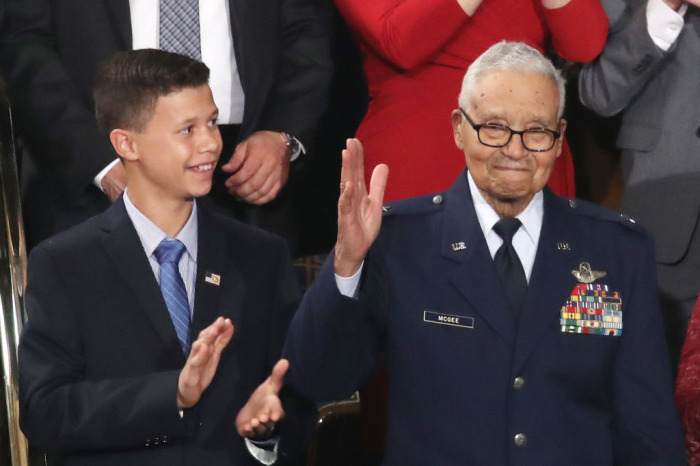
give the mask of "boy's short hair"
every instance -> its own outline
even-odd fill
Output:
[[[145,129],[153,114],[157,99],[162,96],[187,88],[199,87],[208,83],[210,71],[206,65],[183,55],[155,49],[142,49],[132,51],[120,52],[114,55],[100,66],[97,73],[93,92],[97,122],[102,131],[108,134],[113,130],[119,128],[140,132]]]

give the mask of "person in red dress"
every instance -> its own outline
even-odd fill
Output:
[[[388,163],[391,173],[385,195],[385,202],[447,189],[464,164],[463,155],[456,149],[448,120],[452,111],[457,105],[456,99],[464,72],[472,62],[490,46],[502,40],[524,42],[542,51],[551,43],[561,58],[579,62],[590,62],[602,51],[608,33],[608,20],[598,0],[394,0],[335,0],[336,5],[353,32],[364,54],[364,67],[371,99],[368,110],[356,134],[365,148],[365,166],[368,170],[380,163]],[[567,145],[554,170],[548,185],[558,194],[571,197],[575,195],[572,158]]]
[[[700,297],[695,305],[689,325],[684,345],[681,352],[678,375],[675,392],[676,405],[680,414],[685,433],[689,465],[700,465]]]

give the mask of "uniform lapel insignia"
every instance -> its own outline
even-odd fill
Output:
[[[205,275],[205,282],[208,283],[212,284],[216,286],[220,286],[221,279],[221,275],[215,274],[211,272],[206,272]]]
[[[569,251],[571,250],[570,245],[568,242],[557,242],[556,244],[557,250],[562,251]]]
[[[466,244],[463,242],[457,242],[455,243],[451,243],[451,248],[452,246],[453,251],[458,251],[466,249]]]
[[[571,272],[577,279],[581,283],[589,284],[593,282],[599,278],[601,278],[607,275],[607,272],[603,271],[596,271],[592,270],[590,263],[586,262],[581,262],[578,270],[572,270]]]

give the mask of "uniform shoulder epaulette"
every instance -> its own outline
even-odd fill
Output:
[[[573,213],[600,220],[618,223],[636,232],[646,234],[645,229],[636,222],[636,220],[622,213],[594,204],[590,202],[577,199],[566,199],[570,209]]]
[[[399,200],[384,204],[383,209],[383,216],[389,216],[406,214],[410,215],[415,214],[421,214],[433,212],[440,210],[443,205],[444,196],[443,193],[435,193],[426,195]]]

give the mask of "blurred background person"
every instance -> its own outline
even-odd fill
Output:
[[[278,0],[270,3],[241,0],[160,0],[118,0],[107,2],[86,2],[78,0],[7,0],[0,60],[0,67],[8,82],[11,102],[25,147],[21,169],[24,214],[29,246],[105,209],[125,187],[125,176],[111,147],[100,136],[95,119],[91,90],[97,65],[116,51],[143,48],[161,48],[199,58],[212,69],[211,85],[220,114],[219,123],[225,144],[216,174],[212,195],[226,213],[284,235],[295,248],[299,225],[293,211],[293,197],[286,187],[292,160],[313,147],[314,129],[327,101],[327,90],[331,72],[326,32],[320,25],[312,0]]]
[[[700,111],[697,104],[700,97],[700,0],[602,0],[610,21],[610,35],[603,51],[595,61],[583,67],[579,81],[580,100],[587,106],[602,116],[622,114],[622,120],[616,143],[622,151],[624,186],[620,210],[631,216],[649,230],[655,240],[660,297],[673,372],[677,374],[678,360],[688,324],[700,287],[700,230],[697,225],[700,213]]]
[[[369,2],[359,0],[335,0],[337,7],[352,29],[364,53],[364,68],[371,98],[368,111],[357,132],[357,137],[364,143],[366,167],[373,167],[379,163],[387,163],[393,168],[386,194],[387,201],[433,192],[446,189],[463,165],[461,155],[455,148],[449,126],[443,124],[449,117],[465,69],[488,47],[501,40],[522,41],[542,51],[551,43],[558,54],[566,59],[582,62],[593,60],[603,48],[608,27],[604,11],[598,0],[538,0],[525,2],[501,0],[485,2],[477,0],[380,0]],[[550,186],[561,195],[571,196],[575,194],[571,155],[567,147],[550,180]],[[441,154],[437,160],[430,154]]]
[[[696,302],[681,355],[675,392],[676,403],[681,417],[685,433],[685,438],[689,464],[693,466],[700,465],[700,310],[700,301]]]

